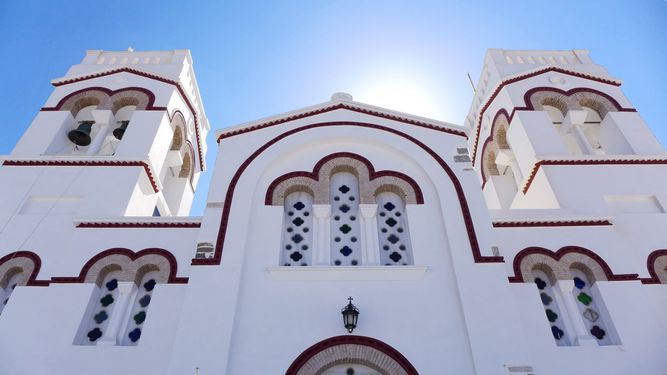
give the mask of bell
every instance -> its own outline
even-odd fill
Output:
[[[87,146],[91,143],[91,139],[90,135],[92,127],[92,125],[96,122],[92,121],[80,121],[77,129],[73,130],[68,133],[68,138],[74,143],[79,146]]]
[[[116,139],[120,140],[122,139],[127,127],[128,127],[130,121],[129,120],[125,120],[123,121],[119,121],[117,122],[121,125],[118,128],[114,129],[113,134]]]

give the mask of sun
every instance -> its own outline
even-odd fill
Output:
[[[355,94],[355,100],[361,102],[398,111],[429,118],[438,118],[442,116],[441,111],[435,103],[428,87],[421,85],[417,82],[405,80],[393,80],[389,81],[368,85],[366,89]]]

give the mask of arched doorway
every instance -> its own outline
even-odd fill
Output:
[[[417,375],[418,373],[409,361],[398,351],[382,341],[368,337],[349,335],[328,338],[306,349],[292,364],[287,371],[285,375]]]

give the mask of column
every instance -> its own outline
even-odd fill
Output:
[[[109,131],[109,124],[103,123],[105,124],[99,124],[99,129],[94,139],[92,140],[91,144],[88,148],[86,155],[97,155],[101,148],[103,143],[106,138]]]
[[[330,255],[330,228],[331,206],[327,204],[312,204],[312,210],[314,215],[313,230],[313,257],[312,261],[313,265],[326,266],[331,265]]]
[[[595,148],[594,150],[584,133],[579,124],[573,124],[573,131],[580,146],[583,152],[590,155],[595,155],[596,153]]]
[[[597,342],[588,331],[582,319],[581,314],[577,305],[573,294],[574,284],[574,280],[557,280],[555,290],[560,293],[560,296],[565,305],[565,309],[569,318],[570,323],[574,330],[575,336],[573,339],[574,344],[585,346],[593,345],[597,346]]]
[[[116,298],[115,305],[111,313],[108,324],[105,329],[102,336],[97,343],[97,345],[116,345],[119,343],[118,338],[125,322],[124,321],[127,316],[127,310],[135,288],[134,282],[118,282],[118,291]]]
[[[379,265],[379,250],[377,226],[377,204],[359,204],[359,211],[361,215],[361,235],[362,257],[362,265]]]

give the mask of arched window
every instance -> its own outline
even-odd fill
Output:
[[[407,226],[407,219],[403,200],[396,193],[387,191],[377,194],[376,199],[378,207],[377,224],[379,229],[380,263],[384,265],[408,265],[413,264],[410,242],[410,238]]]
[[[423,196],[417,184],[408,176],[396,171],[375,171],[369,161],[358,155],[345,152],[330,155],[316,163],[312,172],[291,172],[277,178],[270,184],[265,197],[265,205],[283,205],[283,222],[279,264],[284,266],[309,265],[357,266],[362,265],[410,265],[414,262],[411,248],[405,207],[409,204],[423,204]],[[314,235],[311,228],[316,228]]]
[[[573,267],[569,268],[573,278],[575,288],[572,292],[582,317],[583,321],[591,335],[595,337],[600,345],[609,345],[613,343],[606,324],[601,312],[601,310],[598,306],[598,299],[591,290],[594,280],[587,275],[588,272],[582,271],[586,268]]]
[[[88,316],[85,332],[80,343],[84,345],[95,345],[101,342],[107,342],[115,345],[116,341],[115,333],[111,330],[108,330],[112,315],[118,304],[117,302],[119,293],[119,281],[118,277],[119,271],[117,267],[111,267],[103,277],[99,285],[97,285],[91,297],[90,313]]]
[[[564,121],[564,116],[561,110],[561,109],[558,108],[551,105],[543,104],[542,109],[547,112],[553,124],[560,124]]]
[[[301,191],[296,191],[291,193],[285,198],[284,209],[282,249],[281,254],[281,264],[285,266],[307,266],[312,264],[313,224],[312,206],[313,202],[313,196],[307,192]]]
[[[544,306],[546,317],[549,323],[551,332],[557,345],[562,346],[571,345],[571,342],[566,332],[565,320],[564,315],[560,309],[557,295],[554,291],[552,279],[554,280],[553,276],[551,277],[545,272],[541,270],[535,269],[532,272],[534,282],[538,289],[541,302]]]
[[[361,260],[359,219],[359,184],[356,176],[349,172],[339,172],[331,175],[330,192],[330,198],[332,214],[331,235],[332,239],[331,248],[331,258],[335,266],[345,265],[350,265],[355,266],[359,264]]]
[[[12,294],[16,287],[21,285],[25,285],[27,280],[25,276],[20,268],[13,268],[8,271],[7,274],[0,284],[0,315],[8,303]]]
[[[158,275],[156,271],[149,271],[138,281],[138,285],[133,288],[133,297],[130,299],[133,300],[125,330],[123,341],[123,345],[136,345],[141,337],[143,326],[146,319],[149,305],[151,301],[152,292],[157,284]]]

